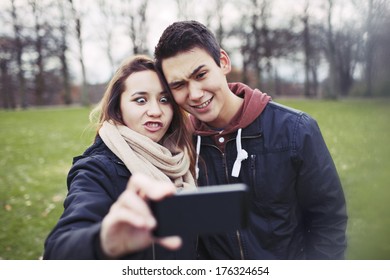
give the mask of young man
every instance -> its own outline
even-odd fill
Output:
[[[199,243],[199,258],[214,259],[343,259],[346,246],[346,226],[347,220],[345,200],[341,184],[335,167],[316,121],[306,114],[281,105],[271,101],[267,95],[240,83],[228,84],[226,76],[231,70],[231,62],[227,53],[221,49],[212,33],[203,25],[194,21],[175,22],[164,31],[155,50],[155,57],[158,66],[163,73],[177,103],[191,115],[197,149],[199,174],[198,181],[199,186],[225,184],[241,182],[249,185],[251,198],[251,209],[249,225],[247,229],[220,235],[200,236]]]

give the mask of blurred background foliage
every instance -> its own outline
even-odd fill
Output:
[[[343,98],[351,96],[390,96],[390,10],[389,0],[207,0],[2,0],[0,6],[0,107],[11,109],[60,104],[92,104],[101,97],[106,83],[120,62],[127,56],[137,53],[153,54],[154,47],[162,31],[175,20],[195,19],[207,25],[215,34],[221,45],[231,56],[234,68],[229,79],[243,82],[276,96],[301,96],[313,98]]]

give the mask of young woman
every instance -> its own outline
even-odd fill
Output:
[[[98,127],[94,144],[85,151],[83,155],[75,158],[67,179],[68,193],[64,203],[64,211],[59,221],[45,242],[44,259],[195,259],[195,243],[192,238],[167,237],[159,239],[153,238],[152,231],[157,224],[148,207],[147,200],[158,200],[175,192],[177,188],[196,188],[193,176],[194,157],[191,147],[191,140],[186,128],[184,112],[179,109],[155,67],[153,60],[145,56],[134,56],[123,63],[110,82],[98,107],[91,113],[92,117],[98,115]]]

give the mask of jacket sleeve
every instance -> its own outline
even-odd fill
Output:
[[[302,114],[300,119],[294,131],[295,149],[298,165],[297,192],[299,205],[302,209],[305,228],[305,254],[308,259],[343,259],[346,246],[346,234],[347,216],[345,199],[340,180],[335,166],[318,126],[317,122],[306,114]]]
[[[68,184],[68,193],[64,203],[64,211],[57,224],[46,240],[45,245],[44,259],[96,259],[98,251],[95,249],[100,229],[101,222],[103,218],[108,212],[115,198],[112,181],[110,175],[115,170],[110,170],[109,165],[105,165],[96,158],[89,157],[78,160],[73,166],[69,172],[67,180]]]
[[[105,257],[101,250],[99,237],[102,220],[108,212],[110,208],[121,192],[120,185],[125,185],[128,178],[123,177],[123,182],[119,183],[116,176],[117,172],[113,164],[105,164],[97,157],[82,158],[75,163],[69,172],[68,177],[68,193],[64,203],[64,211],[57,224],[45,241],[44,259],[104,259]],[[137,259],[137,253],[132,256]]]

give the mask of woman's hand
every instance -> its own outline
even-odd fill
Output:
[[[155,180],[140,174],[135,174],[131,176],[126,189],[119,197],[117,201],[112,205],[109,212],[103,220],[100,234],[101,246],[104,253],[111,258],[116,258],[126,254],[137,252],[148,247],[154,242],[158,243],[166,248],[174,250],[180,248],[182,240],[178,237],[170,237],[155,239],[152,235],[152,231],[156,225],[156,221],[148,207],[147,200],[159,200],[176,192],[175,186],[172,184]]]

